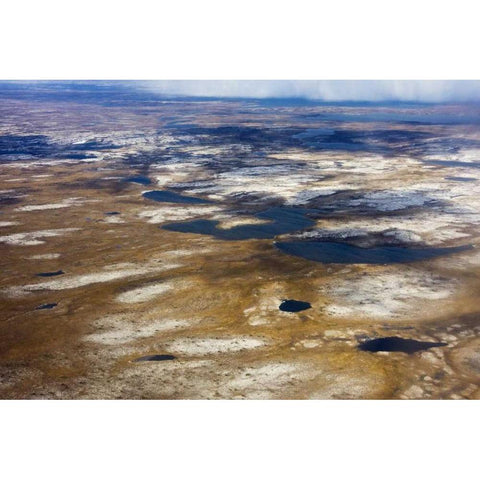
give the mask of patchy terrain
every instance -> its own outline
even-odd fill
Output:
[[[265,399],[480,398],[480,226],[480,106],[470,105],[346,105],[296,101],[159,98],[128,83],[0,83],[0,398],[63,399],[146,398],[162,399],[237,398]]]

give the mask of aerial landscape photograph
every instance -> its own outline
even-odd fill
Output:
[[[0,82],[0,399],[144,399],[167,400],[196,399],[362,399],[480,399],[480,81],[266,81],[14,80]]]
[[[478,60],[478,6],[471,0],[393,3],[381,0],[293,1],[154,0],[6,1],[2,3],[0,95],[0,475],[8,480],[121,480],[165,478],[169,480],[287,480],[312,478],[370,480],[463,479],[478,476],[477,434],[480,426],[480,69]]]

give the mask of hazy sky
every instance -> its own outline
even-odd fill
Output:
[[[480,81],[474,80],[405,80],[399,81],[389,80],[279,80],[163,80],[159,81],[142,82],[142,86],[158,93],[176,95],[227,97],[264,98],[273,97],[296,97],[329,101],[383,101],[387,100],[432,102],[453,101],[480,101]]]

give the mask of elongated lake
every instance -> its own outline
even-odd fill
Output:
[[[431,259],[440,256],[463,251],[472,248],[470,245],[446,248],[437,248],[433,247],[419,248],[387,246],[368,248],[363,248],[343,243],[316,241],[303,241],[297,242],[276,242],[275,246],[285,253],[306,259],[328,264],[332,263],[345,264],[380,264],[405,263]]]

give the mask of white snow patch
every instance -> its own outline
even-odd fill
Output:
[[[35,255],[28,257],[28,259],[35,260],[44,260],[55,259],[60,257],[60,254],[58,253],[46,253],[48,254],[43,254]]]
[[[62,290],[82,287],[94,284],[109,282],[125,278],[139,276],[164,271],[176,268],[180,265],[176,264],[147,265],[122,268],[116,268],[116,266],[111,266],[99,272],[80,275],[76,275],[70,276],[67,274],[60,277],[43,282],[22,286],[10,287],[4,290],[9,296],[19,296],[31,292],[43,290]]]
[[[196,255],[203,254],[213,251],[209,248],[196,248],[191,250],[181,249],[171,250],[165,251],[161,253],[162,258],[166,256],[177,257]]]
[[[84,199],[78,198],[69,198],[62,201],[58,203],[45,204],[37,205],[29,205],[16,208],[16,211],[32,211],[49,210],[53,209],[66,208],[81,205],[85,203]],[[93,200],[89,201],[92,202]]]
[[[272,398],[272,396],[282,397],[283,390],[287,385],[291,384],[293,380],[297,380],[302,377],[302,370],[298,365],[286,363],[269,363],[263,365],[245,368],[232,379],[222,386],[221,390],[228,398],[232,395],[241,394],[250,399],[263,399]]]
[[[248,323],[253,326],[264,325],[283,319],[292,320],[291,313],[279,310],[282,299],[289,297],[285,295],[283,285],[275,283],[264,287],[263,287],[258,294],[256,303],[250,307],[245,309],[243,313],[246,318]]]
[[[457,285],[455,281],[412,269],[407,268],[383,272],[353,275],[349,278],[343,278],[322,289],[332,299],[332,303],[325,308],[326,313],[341,317],[353,317],[398,318],[416,312],[417,316],[422,308],[439,309],[439,301],[446,299],[455,292]]]
[[[204,355],[220,353],[231,353],[258,348],[266,345],[265,341],[257,338],[249,337],[231,337],[229,338],[187,338],[174,340],[168,344],[168,350],[178,354],[197,355]]]
[[[140,218],[146,219],[148,223],[159,224],[167,222],[180,221],[185,220],[199,216],[209,215],[220,210],[221,208],[217,206],[183,206],[177,205],[173,207],[161,207],[153,209],[144,210],[136,215]]]
[[[45,243],[45,241],[40,239],[44,238],[60,236],[68,232],[78,231],[80,228],[64,228],[62,229],[58,229],[44,230],[32,232],[18,233],[5,236],[0,236],[0,243],[5,243],[10,245],[21,246],[30,246],[37,245]]]
[[[215,216],[214,219],[216,220],[220,220],[220,222],[217,226],[217,228],[224,229],[229,229],[233,227],[244,225],[257,224],[265,224],[272,223],[272,220],[263,219],[255,217],[248,217],[244,216],[236,218],[234,218],[224,215],[219,216]]]
[[[110,329],[91,334],[84,337],[85,341],[93,342],[108,345],[119,345],[143,338],[154,336],[159,332],[165,332],[187,327],[191,324],[185,320],[165,319],[155,320],[145,324],[140,324],[126,321],[123,316],[115,316],[100,322],[112,325]]]
[[[173,281],[165,282],[147,285],[130,290],[120,294],[116,298],[117,301],[123,303],[133,303],[146,302],[152,300],[157,297],[161,295],[178,287],[180,283]]]
[[[127,223],[123,219],[117,216],[110,216],[104,219],[105,224],[106,223],[113,224],[122,224]]]
[[[480,223],[480,214],[475,212],[470,213],[466,212],[444,211],[432,209],[428,212],[423,212],[412,215],[377,217],[374,222],[364,218],[344,219],[340,220],[330,219],[326,221],[322,220],[317,222],[317,230],[299,235],[306,238],[319,236],[324,237],[335,236],[347,238],[351,236],[366,235],[370,233],[382,233],[394,236],[400,241],[411,242],[422,241],[430,245],[441,245],[445,242],[468,237],[469,235],[463,231],[464,227],[470,229]]]
[[[366,194],[361,198],[349,201],[349,206],[359,206],[364,205],[380,211],[386,212],[399,210],[413,207],[422,206],[427,203],[430,199],[423,194],[423,192],[405,191],[373,191]]]
[[[320,347],[323,343],[322,340],[318,339],[307,339],[297,342],[296,346],[300,346],[307,349],[311,349]]]
[[[331,188],[318,188],[311,190],[305,190],[298,193],[291,198],[288,199],[286,203],[288,205],[303,205],[307,203],[314,198],[321,196],[326,196],[334,194],[339,190]]]
[[[422,241],[422,237],[414,232],[407,230],[396,229],[396,228],[385,230],[377,226],[377,221],[372,225],[365,225],[365,228],[351,228],[349,227],[336,229],[333,225],[326,225],[326,228],[311,230],[295,236],[297,238],[314,238],[318,239],[322,238],[329,239],[343,239],[368,237],[369,234],[380,234],[386,237],[392,238],[402,243],[417,243]]]

